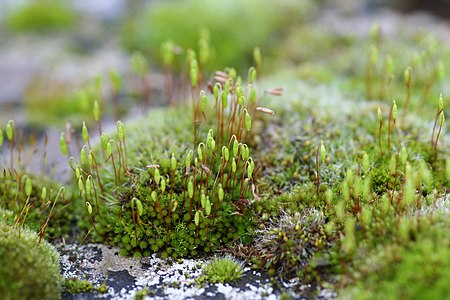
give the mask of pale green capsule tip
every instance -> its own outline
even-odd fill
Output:
[[[92,215],[92,205],[88,202],[86,202],[86,205],[89,215]]]
[[[205,211],[207,216],[209,216],[211,212],[211,203],[209,199],[210,198],[207,198],[205,206]]]
[[[119,141],[123,141],[124,137],[124,126],[123,122],[119,121],[117,121],[117,134]]]
[[[46,187],[43,187],[41,191],[41,199],[44,200],[46,199],[47,191]]]
[[[14,122],[13,120],[9,120],[6,126],[6,134],[9,141],[12,141],[13,137],[14,129]]]
[[[439,111],[443,110],[444,106],[444,103],[442,93],[441,93],[439,98],[438,105],[438,109]]]
[[[32,183],[30,177],[26,176],[25,187],[25,193],[28,198],[31,194],[32,190]]]
[[[172,152],[171,163],[171,168],[173,172],[176,168],[176,160],[174,155]]]
[[[3,132],[1,128],[0,129],[0,147],[2,145],[3,141]]]
[[[250,131],[251,129],[252,122],[250,114],[249,115],[248,111],[246,111],[245,119],[246,127],[247,131]]]
[[[88,130],[86,126],[85,122],[83,122],[82,131],[82,138],[84,143],[87,144],[88,142],[89,137]]]
[[[379,122],[383,121],[382,120],[382,112],[380,107],[378,107],[377,113]]]
[[[320,156],[322,161],[325,161],[326,157],[326,150],[322,140],[320,142]]]
[[[189,180],[188,185],[188,195],[190,199],[192,199],[194,192],[194,188],[192,180]]]
[[[395,121],[397,118],[398,110],[397,105],[395,100],[393,100],[392,115],[393,120]]]
[[[197,226],[199,225],[200,215],[199,211],[198,210],[195,214],[194,219],[195,225]]]
[[[404,79],[406,84],[410,84],[411,78],[411,69],[409,66],[406,70],[405,68],[404,75]]]
[[[64,132],[61,132],[59,142],[60,149],[62,154],[65,156],[68,154],[67,144],[66,143],[65,136]]]
[[[225,161],[227,162],[229,159],[229,151],[227,147],[225,146],[223,146],[222,149],[222,155]]]

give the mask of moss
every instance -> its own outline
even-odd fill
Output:
[[[63,237],[68,240],[70,235],[74,233],[73,225],[80,221],[78,214],[80,207],[80,202],[75,200],[77,196],[57,181],[49,179],[48,177],[24,172],[16,171],[12,177],[5,168],[1,175],[3,181],[0,185],[0,207],[7,209],[13,212],[14,216],[5,220],[8,224],[13,224],[15,220],[21,213],[25,206],[27,199],[30,206],[25,210],[21,217],[26,227],[37,232],[41,230],[49,217],[48,227],[42,237],[50,240],[54,240]],[[31,191],[29,199],[26,195],[25,186],[25,182],[28,178],[31,182]],[[52,210],[54,202],[55,205]]]
[[[198,282],[219,283],[231,283],[241,279],[244,273],[244,269],[241,263],[230,257],[226,257],[222,258],[216,258],[204,266],[202,272],[202,276],[198,280]]]
[[[52,30],[60,30],[70,28],[75,24],[76,16],[72,10],[68,6],[66,2],[60,0],[56,1],[52,0],[34,0],[22,6],[19,5],[16,9],[10,12],[6,19],[6,24],[8,28],[16,32],[32,32],[37,33],[48,32]]]
[[[298,208],[296,211],[282,214],[277,221],[268,226],[262,230],[258,231],[258,238],[255,245],[256,253],[257,257],[262,261],[260,263],[265,269],[270,270],[279,277],[285,279],[290,279],[299,275],[306,268],[311,267],[311,261],[313,257],[317,257],[324,253],[331,248],[333,235],[331,232],[327,232],[326,225],[326,221],[323,213],[315,209],[303,209]],[[312,271],[313,267],[308,270]]]
[[[62,279],[60,275],[59,262],[59,256],[54,247],[44,241],[39,242],[39,237],[34,233],[26,229],[13,227],[0,222],[0,264],[3,266],[0,269],[0,293],[3,299],[60,299],[61,295],[61,285]]]
[[[171,40],[176,44],[185,49],[197,49],[201,31],[207,31],[206,38],[212,46],[211,53],[211,58],[206,67],[211,71],[231,66],[237,66],[247,68],[250,64],[253,47],[260,46],[269,49],[275,39],[277,40],[284,29],[287,22],[296,23],[314,15],[316,5],[311,1],[294,2],[290,1],[280,1],[276,5],[272,5],[268,2],[264,4],[259,1],[229,1],[218,4],[203,0],[197,0],[177,3],[164,2],[154,4],[132,16],[124,26],[122,34],[123,43],[126,47],[134,50],[138,49],[144,53],[152,53],[154,58],[160,61],[160,45],[167,40]],[[251,33],[245,30],[243,28],[251,29]],[[191,16],[195,14],[195,19]]]
[[[94,287],[92,283],[86,280],[82,280],[77,278],[69,278],[71,279],[66,279],[64,282],[64,291],[70,294],[86,293],[94,290]]]
[[[448,237],[448,221],[430,222],[426,220],[426,224],[422,224],[418,234],[413,241],[403,244],[396,244],[383,248],[375,248],[362,262],[355,275],[356,281],[340,292],[340,299],[399,299],[403,298],[412,299],[446,299],[450,292],[448,282],[450,266],[450,241]]]

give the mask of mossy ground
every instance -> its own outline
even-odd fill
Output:
[[[414,298],[426,299],[443,298],[448,294],[448,193],[450,181],[448,126],[436,113],[440,110],[448,115],[449,57],[449,45],[418,32],[403,32],[392,38],[375,28],[361,36],[324,32],[319,25],[312,23],[290,29],[276,56],[268,59],[273,71],[255,83],[258,88],[280,86],[284,88],[282,99],[260,93],[260,104],[274,109],[275,116],[255,116],[247,142],[256,163],[254,194],[248,188],[244,199],[231,188],[215,223],[211,222],[200,202],[195,204],[198,209],[194,211],[187,200],[187,182],[191,179],[180,171],[171,180],[171,158],[174,153],[177,169],[182,169],[186,154],[192,148],[194,127],[188,106],[154,109],[144,118],[126,124],[126,162],[122,150],[125,144],[117,141],[108,144],[116,154],[119,173],[111,163],[101,166],[99,173],[105,190],[102,197],[92,196],[100,190],[92,190],[95,173],[91,165],[80,163],[85,172],[80,172],[77,179],[84,194],[86,209],[84,224],[96,239],[103,237],[104,242],[120,246],[123,254],[140,256],[158,252],[163,257],[199,256],[219,249],[244,259],[253,267],[265,270],[279,283],[293,278],[319,285],[332,285],[343,299]],[[155,199],[152,192],[161,190],[160,175],[175,185],[176,200],[183,205],[178,207],[167,196]],[[198,141],[206,142],[208,129],[215,124],[209,120],[198,125]],[[99,160],[107,160],[99,146],[94,149]],[[393,100],[397,100],[398,114],[393,116]],[[412,70],[411,82],[405,78],[405,70]],[[443,109],[439,107],[439,95],[443,91]],[[244,200],[242,207],[235,205],[237,200]],[[191,161],[185,173],[191,172]],[[162,173],[156,175],[156,164]],[[308,47],[296,47],[307,42]],[[326,150],[321,153],[321,142]]]

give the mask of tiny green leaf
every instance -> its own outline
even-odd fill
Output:
[[[0,147],[2,145],[3,141],[3,132],[1,128],[0,129]]]

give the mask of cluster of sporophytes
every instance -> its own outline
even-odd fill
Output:
[[[35,233],[26,229],[5,224],[2,220],[12,218],[13,213],[5,210],[0,209],[0,263],[2,267],[0,269],[0,294],[3,299],[60,299],[61,295],[61,287],[62,279],[60,275],[59,264],[59,256],[55,248],[45,241],[41,241],[39,236]]]
[[[159,50],[159,45],[169,39],[181,49],[197,49],[199,53],[206,43],[210,44],[210,59],[207,65],[202,66],[208,72],[230,66],[237,66],[245,68],[250,67],[252,50],[256,44],[270,51],[273,46],[273,41],[280,39],[293,24],[297,24],[315,15],[317,4],[313,1],[280,1],[275,5],[271,5],[270,1],[257,1],[253,0],[243,1],[233,0],[218,4],[203,0],[195,0],[179,3],[164,2],[152,3],[147,7],[136,9],[125,23],[122,32],[122,41],[125,47],[133,51],[138,50],[152,55],[155,61],[160,61]],[[201,41],[197,43],[200,31]],[[182,55],[187,52],[177,51]],[[195,13],[195,18],[191,17]]]
[[[47,159],[46,154],[46,149],[44,149],[42,156],[43,166],[43,174],[37,174],[28,172],[24,167],[23,162],[27,160],[23,155],[22,150],[24,141],[23,134],[17,128],[16,130],[14,121],[10,120],[7,124],[5,130],[0,129],[0,146],[5,145],[5,158],[9,156],[9,162],[8,166],[0,166],[0,208],[6,209],[13,212],[14,216],[5,220],[9,224],[11,224],[18,228],[25,226],[39,233],[40,240],[44,238],[51,239],[66,237],[75,221],[72,211],[72,200],[70,195],[62,185],[55,181],[50,180],[45,174],[46,164]],[[71,209],[65,209],[70,205]],[[44,148],[47,146],[45,141]]]
[[[403,286],[402,277],[411,278],[411,265],[413,261],[421,265],[428,259],[423,255],[423,262],[418,262],[418,257],[422,255],[423,247],[435,247],[439,241],[434,239],[430,224],[436,223],[433,213],[435,207],[445,205],[446,193],[450,183],[450,170],[447,150],[437,150],[438,137],[434,136],[432,145],[412,133],[412,129],[403,124],[396,124],[398,109],[394,101],[389,113],[387,131],[381,143],[380,134],[373,129],[372,144],[366,145],[358,155],[359,163],[348,169],[345,177],[336,189],[327,191],[327,211],[334,220],[333,225],[339,234],[333,255],[343,274],[342,284],[350,286],[357,283],[358,297],[379,298],[378,284],[373,283],[374,277],[364,282],[368,286],[358,283],[361,278],[365,278],[365,274],[376,274],[380,268],[396,283],[390,286],[383,283],[379,285],[391,289],[397,284]],[[430,272],[431,276],[436,279],[436,294],[444,292],[439,283],[443,278],[436,272]],[[379,108],[378,112],[379,130],[381,130],[384,117]],[[443,254],[435,259],[444,265],[448,262]],[[440,115],[443,109],[441,99],[438,103]],[[402,127],[403,135],[399,135],[399,131],[396,126]],[[412,297],[414,288],[405,293]],[[443,117],[440,122],[442,131],[444,126]],[[378,147],[374,146],[374,141],[378,141]],[[386,258],[390,263],[384,264]]]
[[[372,26],[371,35],[365,74],[366,99],[385,99],[394,97],[401,99],[400,103],[404,108],[405,113],[409,112],[411,108],[422,107],[440,92],[444,86],[445,78],[445,69],[449,67],[446,62],[446,52],[445,45],[441,47],[437,41],[431,38],[425,40],[427,46],[421,51],[414,50],[414,53],[403,53],[396,55],[385,54],[386,45],[382,38],[382,34],[379,25],[377,24]]]
[[[192,97],[193,122],[182,128],[184,134],[189,127],[193,132],[193,138],[175,137],[172,141],[164,138],[166,129],[151,120],[127,130],[127,138],[125,138],[125,126],[121,121],[117,122],[117,135],[113,138],[101,134],[101,149],[92,148],[87,127],[83,123],[82,136],[85,146],[81,149],[79,162],[70,157],[69,162],[75,171],[80,192],[84,198],[93,231],[108,242],[120,246],[123,254],[146,255],[159,251],[163,257],[175,257],[194,256],[204,252],[209,252],[238,240],[245,244],[251,241],[255,219],[250,208],[254,200],[258,199],[255,186],[255,161],[250,155],[249,145],[243,143],[252,127],[253,115],[258,112],[273,114],[270,109],[257,106],[257,98],[255,85],[256,69],[250,67],[247,86],[233,69],[215,73],[213,81],[209,85],[211,94],[199,89],[201,84],[197,60],[194,53],[189,62]],[[217,128],[208,130],[206,137],[201,134],[204,125]],[[61,149],[67,155],[67,146],[62,134]],[[159,144],[141,144],[150,139],[160,139]],[[273,89],[266,92],[276,95],[282,94],[280,89]],[[127,152],[127,147],[134,150]]]

